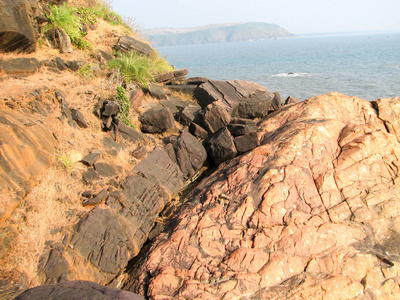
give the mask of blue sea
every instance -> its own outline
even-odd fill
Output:
[[[161,56],[167,56],[168,61],[177,68],[188,68],[190,77],[205,77],[217,80],[232,80],[236,79],[253,81],[267,87],[270,92],[279,91],[282,97],[292,96],[303,100],[313,96],[336,91],[351,96],[357,96],[371,101],[379,98],[400,96],[400,33],[388,33],[386,34],[367,34],[336,36],[302,37],[268,40],[252,42],[245,42],[159,47],[158,50]]]

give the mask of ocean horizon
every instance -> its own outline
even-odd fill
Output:
[[[360,33],[340,35],[321,35],[247,42],[241,42],[172,46],[158,47],[161,56],[166,56],[169,62],[177,68],[187,68],[189,72],[188,77],[205,77],[216,80],[246,80],[258,83],[266,87],[272,92],[278,91],[283,98],[291,96],[304,100],[314,96],[331,92],[337,92],[370,100],[381,98],[400,96],[400,32],[388,33]]]

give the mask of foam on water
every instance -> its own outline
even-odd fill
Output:
[[[272,74],[271,77],[283,77],[288,78],[301,77],[305,77],[312,76],[311,74],[307,73],[294,73],[288,72],[290,73],[282,73],[276,74]]]

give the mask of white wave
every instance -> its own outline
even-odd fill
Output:
[[[294,73],[291,72],[287,73],[282,73],[270,75],[273,77],[307,77],[312,75],[309,73]]]

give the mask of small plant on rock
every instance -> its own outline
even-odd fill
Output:
[[[118,116],[118,119],[125,124],[133,128],[135,126],[131,123],[130,118],[130,109],[131,105],[129,100],[126,94],[126,90],[121,86],[118,86],[116,89],[117,92],[116,99],[119,102],[120,108]]]
[[[91,63],[87,63],[89,64],[86,64],[81,68],[77,71],[78,75],[87,79],[90,79],[94,77],[93,64]]]
[[[63,152],[56,155],[56,156],[58,160],[68,172],[72,172],[74,169],[74,165],[79,161],[82,159],[82,154],[76,151],[71,151],[67,153]]]

